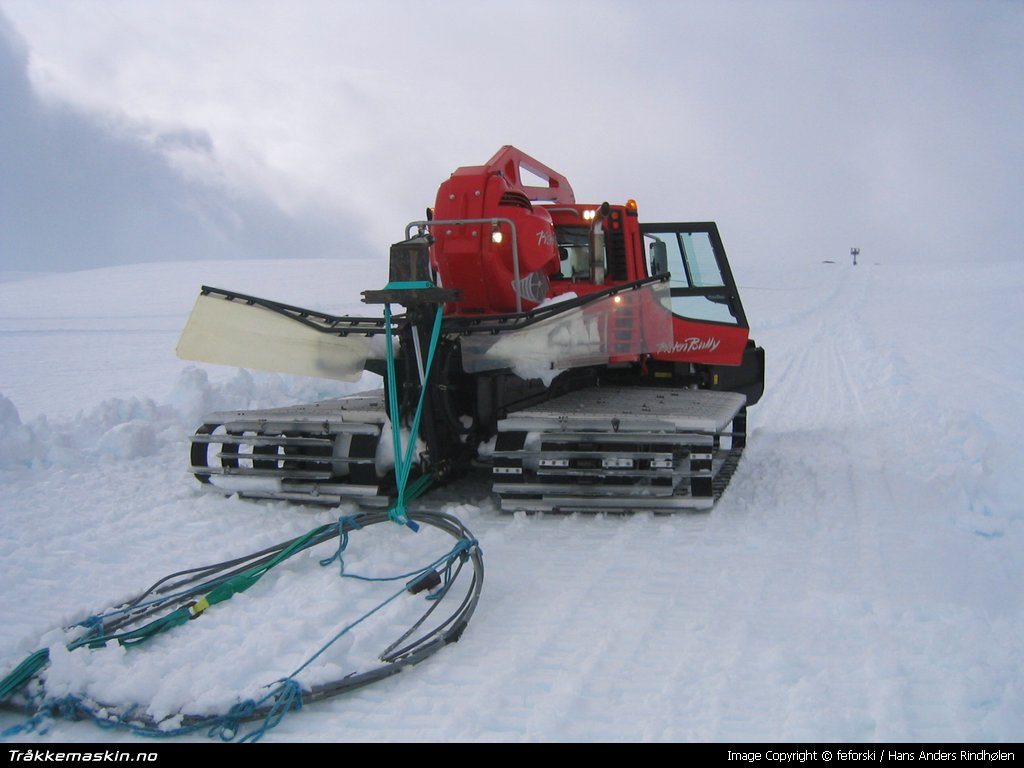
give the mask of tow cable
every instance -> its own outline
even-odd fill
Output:
[[[68,651],[83,652],[115,643],[129,649],[202,615],[213,607],[250,588],[269,571],[301,551],[338,539],[335,554],[318,561],[322,567],[338,563],[341,577],[373,581],[401,581],[402,586],[368,611],[342,627],[289,675],[265,686],[268,690],[262,697],[244,699],[222,714],[181,713],[157,720],[141,711],[139,704],[123,705],[94,701],[84,695],[48,696],[44,670],[50,660],[48,647],[34,652],[0,682],[0,701],[6,709],[15,709],[28,715],[28,720],[2,733],[5,738],[39,729],[49,718],[91,719],[101,726],[124,728],[142,736],[171,737],[203,731],[227,741],[257,741],[291,711],[382,680],[426,659],[440,648],[459,639],[474,612],[481,592],[484,569],[479,544],[458,518],[443,512],[405,512],[409,522],[439,529],[456,540],[451,549],[421,568],[384,578],[345,572],[344,556],[352,533],[393,519],[388,510],[341,517],[338,522],[317,527],[303,535],[240,558],[170,574],[124,604],[86,620],[70,629],[80,635],[66,644]],[[423,596],[427,607],[411,626],[379,653],[379,664],[327,682],[305,687],[295,678],[351,630],[403,595]],[[458,602],[452,611],[435,616],[445,600]],[[469,564],[467,584],[464,589],[452,589]],[[262,721],[242,735],[242,723]]]
[[[58,714],[68,719],[91,719],[104,727],[123,727],[141,735],[167,737],[204,730],[229,742],[237,737],[243,722],[262,720],[261,724],[241,736],[241,741],[257,741],[295,708],[358,688],[392,675],[427,658],[443,646],[459,639],[476,607],[483,583],[483,563],[479,544],[457,517],[441,512],[409,512],[406,505],[425,493],[433,479],[428,472],[409,484],[428,380],[440,334],[444,302],[453,294],[428,282],[391,282],[381,291],[364,291],[364,301],[384,303],[385,326],[392,327],[391,301],[409,304],[436,303],[426,359],[422,359],[415,330],[411,331],[417,356],[419,392],[407,446],[402,444],[398,387],[392,334],[387,334],[387,399],[392,430],[397,498],[387,511],[340,517],[337,523],[322,525],[298,537],[248,556],[168,575],[135,598],[72,628],[79,635],[65,644],[68,652],[100,648],[114,642],[128,649],[201,616],[212,607],[246,591],[272,569],[297,553],[338,538],[337,551],[319,562],[322,567],[338,561],[341,577],[375,581],[404,581],[403,586],[355,620],[345,625],[289,675],[268,685],[266,695],[239,701],[224,714],[210,715],[181,713],[158,720],[146,714],[135,715],[138,705],[123,707],[92,701],[81,695],[48,696],[45,681],[36,679],[50,661],[49,647],[33,652],[0,682],[0,706],[19,706],[30,718],[2,734],[4,738],[37,728],[45,719]],[[427,609],[411,626],[377,655],[380,665],[330,681],[304,688],[296,678],[343,636],[404,594],[417,595],[426,592]],[[447,552],[421,568],[389,577],[369,577],[346,572],[343,557],[351,533],[384,522],[396,523],[416,532],[426,524],[451,535],[457,541]],[[467,562],[472,565],[470,581],[457,607],[441,620],[428,625],[428,621],[449,594]]]

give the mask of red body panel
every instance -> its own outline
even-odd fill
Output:
[[[749,338],[749,328],[713,323],[702,323],[673,315],[673,331],[674,343],[670,349],[659,349],[654,357],[661,360],[716,365],[738,365],[742,362],[743,354]]]
[[[512,222],[453,224],[440,224],[430,228],[435,241],[432,250],[432,266],[440,273],[442,285],[463,289],[462,297],[453,307],[458,314],[515,312],[517,308],[514,284],[517,269],[513,262],[513,246],[517,246],[519,257],[518,271],[520,280],[536,273],[545,276],[559,271],[559,259],[550,215],[544,208],[533,206],[519,187],[510,183],[502,174],[487,167],[459,169],[440,187],[433,217],[439,221],[474,219],[506,219]],[[502,242],[491,241],[495,228],[502,233]],[[524,308],[534,307],[538,301],[527,302]],[[538,302],[547,291],[541,291]]]
[[[544,299],[570,293],[582,296],[616,285],[648,277],[647,261],[635,206],[579,205],[566,178],[515,148],[506,145],[485,165],[458,168],[439,188],[430,229],[434,242],[431,248],[431,263],[443,286],[462,289],[462,298],[447,307],[447,313],[459,315],[494,314],[530,310]],[[740,365],[748,339],[748,328],[743,324],[708,322],[671,315],[673,343],[660,342],[650,356],[661,361],[715,365]],[[556,227],[595,231],[585,212],[598,212],[593,220],[604,237],[604,263],[584,274],[575,274],[560,255]],[[637,334],[645,323],[664,322],[669,315],[663,311],[649,313],[633,325]],[[501,231],[501,242],[493,242],[492,233]],[[535,178],[545,184],[527,184]]]

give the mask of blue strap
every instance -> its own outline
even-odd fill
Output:
[[[405,511],[406,487],[413,463],[415,447],[424,405],[428,381],[442,326],[443,307],[438,305],[433,326],[424,369],[424,377],[412,423],[409,442],[403,452],[398,409],[398,397],[392,333],[386,335],[388,399],[388,408],[391,425],[396,477],[397,500],[389,511],[389,517],[394,522],[405,525],[415,531],[419,529],[418,525],[409,519]],[[391,311],[390,304],[384,304],[385,326],[390,330],[391,320]]]

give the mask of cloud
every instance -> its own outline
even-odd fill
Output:
[[[67,118],[163,164],[183,216],[217,242],[259,251],[245,233],[261,224],[276,245],[370,242],[381,253],[431,202],[438,184],[458,166],[482,164],[501,144],[512,143],[568,176],[581,200],[637,200],[647,220],[717,219],[736,259],[813,260],[838,257],[859,244],[870,259],[939,260],[1013,257],[1024,159],[1019,132],[1024,120],[1023,6],[1017,3],[929,2],[815,2],[521,1],[517,6],[449,0],[435,6],[397,0],[372,4],[308,0],[294,7],[250,0],[242,13],[230,3],[0,0],[31,44],[30,74],[35,94]]]
[[[218,186],[209,174],[188,174],[169,165],[168,158],[188,158],[192,164],[216,164],[211,136],[201,130],[180,128],[142,139],[137,126],[86,114],[64,102],[40,102],[28,82],[25,44],[0,12],[0,104],[4,105],[0,128],[0,270],[63,270],[144,261],[337,255],[366,247],[340,215],[331,220],[314,214],[292,215],[283,212],[266,199]]]

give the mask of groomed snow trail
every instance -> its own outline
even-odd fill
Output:
[[[395,678],[289,716],[267,740],[1020,740],[1024,735],[1024,648],[1022,539],[1024,446],[1019,365],[1024,349],[1013,302],[1024,286],[1022,265],[935,270],[814,264],[800,270],[737,269],[755,338],[768,350],[766,398],[752,410],[750,444],[728,491],[711,514],[608,516],[501,515],[477,483],[435,497],[468,524],[483,546],[487,574],[481,606],[460,642]],[[335,393],[317,382],[187,368],[165,352],[147,349],[138,374],[176,382],[149,401],[137,395],[131,369],[137,354],[127,348],[119,359],[90,367],[81,349],[82,378],[134,393],[121,400],[88,401],[27,356],[13,392],[37,382],[54,403],[21,410],[18,395],[0,402],[3,531],[1,545],[4,664],[15,664],[50,630],[127,596],[172,570],[255,550],[334,518],[339,512],[253,504],[201,494],[183,469],[188,433],[204,409],[290,403]],[[203,661],[203,675],[156,673],[132,662],[119,684],[124,697],[158,697],[163,708],[229,696],[285,655],[298,653],[332,618],[283,608],[270,627],[257,622],[259,603],[311,591],[340,606],[347,592],[297,569],[182,629],[184,650]],[[3,303],[16,289],[0,283],[0,353],[22,349],[28,305],[59,329],[64,312],[39,310],[56,277],[17,283],[20,305]],[[276,266],[259,287],[258,264],[249,263],[246,286],[224,277],[226,287],[333,310],[355,300],[320,285],[275,292]],[[118,349],[119,312],[141,315],[140,306],[104,302],[102,281],[81,273],[110,335],[79,335],[69,344]],[[58,723],[32,740],[132,739],[81,724]],[[124,267],[114,284],[128,286],[154,274]],[[168,270],[160,273],[169,292],[187,293]],[[44,342],[58,360],[62,344],[56,330]],[[75,294],[75,277],[60,276],[62,290]],[[89,684],[89,664],[68,673]],[[401,545],[390,560],[402,564]]]

